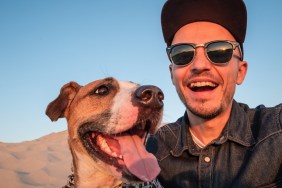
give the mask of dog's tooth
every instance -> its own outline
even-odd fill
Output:
[[[112,152],[112,156],[114,157],[118,157],[116,152]]]
[[[97,140],[100,147],[103,151],[110,155],[113,155],[113,153],[109,147],[106,141],[102,136],[98,136]],[[113,157],[115,157],[118,155],[116,154],[114,155],[117,155]]]
[[[93,139],[95,137],[95,133],[92,133],[91,136]]]
[[[99,137],[99,139],[100,143],[103,148],[107,148],[108,146],[105,140],[106,139],[104,139],[101,137]]]
[[[121,155],[118,156],[116,152],[114,152],[113,151],[112,156],[116,158],[123,159],[123,156]]]

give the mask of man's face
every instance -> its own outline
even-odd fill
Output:
[[[247,69],[247,63],[238,59],[233,57],[226,65],[215,65],[208,60],[205,54],[205,49],[199,46],[196,50],[196,54],[192,62],[186,66],[182,67],[171,64],[170,67],[171,78],[180,98],[185,105],[189,115],[189,113],[204,119],[210,119],[215,117],[220,114],[231,110],[232,102],[236,86],[236,84],[240,84],[243,82]],[[183,43],[190,43],[201,44],[216,40],[226,40],[235,41],[234,37],[226,29],[219,25],[208,22],[196,22],[183,26],[175,35],[172,44]],[[234,54],[241,56],[237,47],[234,51]]]

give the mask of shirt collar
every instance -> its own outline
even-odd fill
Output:
[[[252,146],[255,142],[254,138],[252,133],[251,126],[248,115],[249,109],[247,105],[237,103],[234,99],[232,106],[232,109],[230,117],[220,137],[214,140],[211,144],[222,144],[228,140],[235,142],[242,145],[246,147]],[[188,130],[189,126],[189,121],[186,111],[184,116],[178,120],[179,135],[175,146],[171,153],[174,156],[180,156],[185,150],[189,150],[190,154],[198,155],[199,153],[197,147],[192,140],[191,134]]]

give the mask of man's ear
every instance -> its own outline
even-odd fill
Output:
[[[80,85],[75,82],[70,82],[66,84],[61,88],[61,90],[59,96],[47,106],[45,114],[53,121],[57,121],[59,119],[57,118],[62,118],[66,116],[64,115],[67,108],[81,87]]]
[[[237,78],[237,82],[236,80],[237,85],[241,85],[243,82],[247,73],[248,65],[249,64],[245,61],[243,61],[239,62],[239,64]]]

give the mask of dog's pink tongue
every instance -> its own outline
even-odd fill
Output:
[[[121,153],[123,156],[124,162],[130,172],[140,179],[144,181],[151,181],[156,178],[157,175],[159,174],[160,170],[157,160],[154,155],[146,151],[144,144],[142,142],[141,138],[136,135],[132,135],[134,136],[122,136],[118,138],[119,143],[121,148]]]

